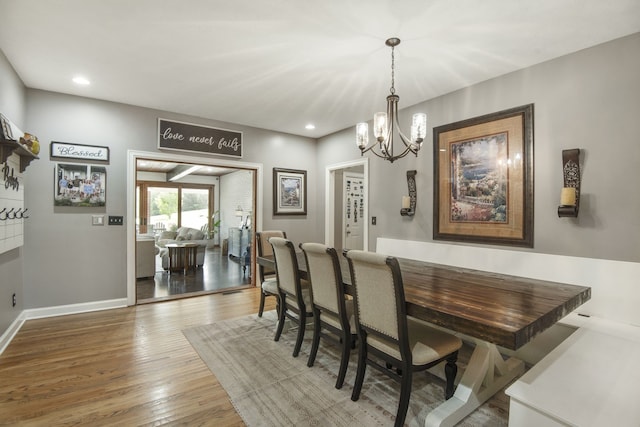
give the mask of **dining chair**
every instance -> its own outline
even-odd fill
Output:
[[[314,315],[314,330],[312,342],[312,346],[307,365],[310,367],[314,364],[318,349],[321,336],[338,342],[341,347],[341,359],[335,388],[340,389],[343,385],[349,360],[351,348],[354,348],[357,337],[353,313],[353,299],[346,299],[342,277],[339,258],[335,249],[318,243],[302,243],[300,247],[305,255],[308,277],[311,293],[312,308]],[[322,334],[322,330],[329,331],[331,334]]]
[[[278,300],[277,305],[277,311],[280,305],[278,287],[277,283],[276,272],[261,265],[258,265],[259,277],[261,285],[260,305],[259,308],[258,316],[262,318],[266,296],[273,296]],[[286,232],[278,230],[260,231],[256,233],[257,253],[258,257],[273,255],[273,250],[269,240],[272,237],[277,237],[286,238]]]
[[[289,240],[278,237],[271,237],[269,240],[272,246],[276,264],[276,273],[281,305],[279,311],[279,320],[274,340],[279,341],[284,325],[286,317],[290,319],[298,325],[298,332],[293,352],[293,357],[297,357],[301,347],[304,336],[307,320],[313,316],[310,291],[308,284],[303,286],[300,279],[297,258],[293,243]]]
[[[348,260],[352,284],[355,288],[354,297],[355,319],[359,343],[358,363],[356,377],[351,399],[358,401],[362,387],[367,364],[401,383],[400,397],[396,417],[395,426],[402,426],[406,417],[411,391],[413,372],[426,370],[446,360],[445,373],[446,380],[444,398],[448,399],[453,395],[455,378],[457,373],[457,354],[463,343],[458,337],[434,328],[424,322],[407,315],[402,276],[397,258],[376,253],[357,250],[350,250],[344,252]]]

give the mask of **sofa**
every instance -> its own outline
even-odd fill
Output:
[[[196,263],[199,267],[204,264],[204,260],[206,249],[214,247],[214,239],[209,239],[206,233],[197,229],[186,227],[180,227],[175,231],[164,231],[159,234],[156,239],[156,244],[160,249],[160,255],[162,259],[162,267],[167,270],[169,266],[168,251],[165,245],[172,243],[194,243],[199,245],[197,252]]]
[[[155,274],[156,265],[155,263],[156,255],[159,254],[159,249],[156,245],[155,240],[152,236],[138,235],[136,238],[136,278],[142,278],[153,277]]]

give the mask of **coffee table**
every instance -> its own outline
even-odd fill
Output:
[[[192,243],[172,243],[164,245],[168,250],[169,264],[168,269],[169,273],[182,270],[183,274],[187,274],[190,269],[196,271],[197,267],[196,263],[198,244]]]

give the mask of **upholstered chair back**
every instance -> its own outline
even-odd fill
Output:
[[[256,233],[258,252],[257,251],[258,256],[269,256],[273,255],[272,245],[268,242],[270,238],[275,237],[286,238],[286,232],[279,230],[268,230]]]
[[[335,313],[339,313],[338,300],[344,297],[340,290],[342,283],[340,268],[335,250],[324,245],[316,243],[302,243],[301,248],[305,254],[307,263],[307,267],[310,277],[311,287],[314,304]]]
[[[292,242],[286,239],[279,237],[271,237],[269,241],[273,249],[273,253],[275,257],[278,282],[278,285],[281,290],[288,294],[296,296],[299,294],[300,285],[297,260],[294,247]]]
[[[279,230],[269,230],[265,231],[257,232],[256,235],[257,257],[268,256],[273,256],[273,250],[269,240],[272,237],[277,237],[286,238],[286,232]],[[275,271],[265,267],[259,265],[259,271],[260,281],[263,282],[266,280],[267,276],[271,277],[275,275]]]
[[[406,323],[399,326],[399,308],[406,317],[406,309],[403,310],[404,302],[404,294],[402,281],[397,260],[388,256],[366,251],[351,250],[345,255],[349,261],[352,283],[355,288],[356,320],[361,326],[384,335],[397,341],[400,337],[402,327],[406,328]]]

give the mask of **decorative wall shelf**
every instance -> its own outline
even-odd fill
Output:
[[[20,173],[24,172],[32,160],[40,158],[34,154],[15,140],[0,139],[0,164],[5,163],[11,154],[15,152],[20,158]]]

